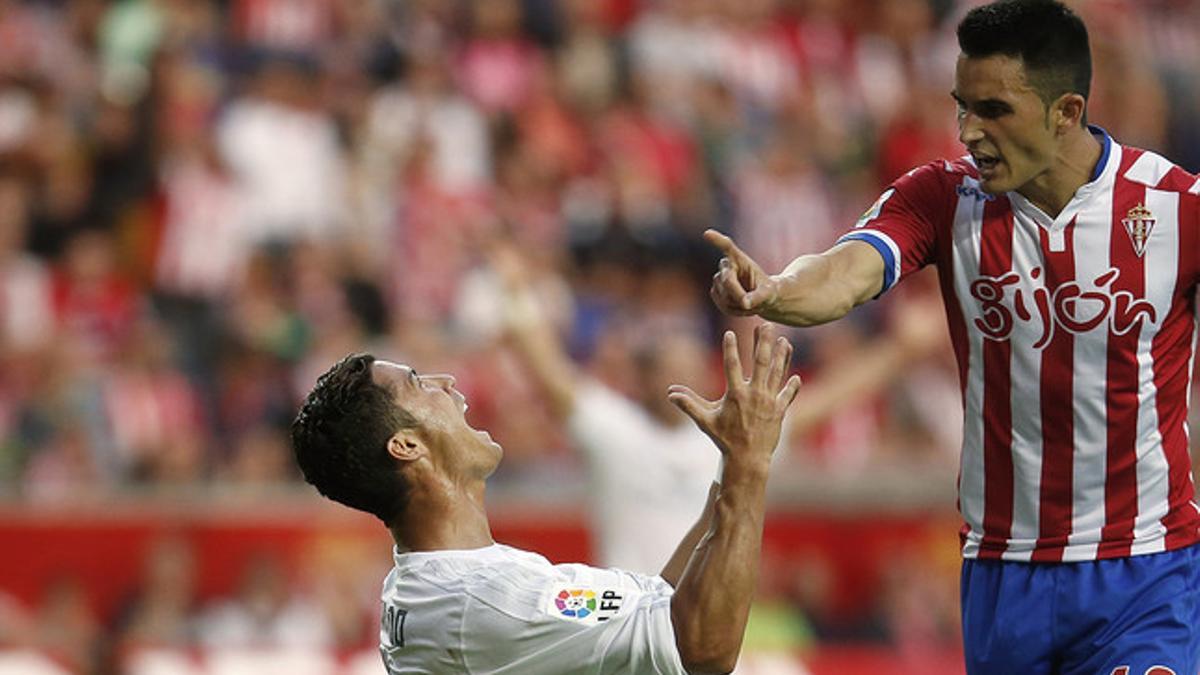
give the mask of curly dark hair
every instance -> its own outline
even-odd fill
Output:
[[[1087,27],[1071,9],[1056,0],[1002,0],[972,9],[957,26],[958,43],[963,53],[972,58],[1002,55],[1022,59],[1030,83],[1047,106],[1063,94],[1076,93],[1087,99],[1089,95],[1092,67]]]
[[[296,459],[307,482],[315,486],[322,495],[353,508],[371,513],[390,526],[403,511],[407,500],[408,486],[387,450],[388,440],[399,430],[417,426],[416,418],[396,404],[392,390],[375,382],[372,377],[372,366],[376,359],[371,354],[351,354],[342,359],[321,376],[307,397],[291,426],[291,436]]]

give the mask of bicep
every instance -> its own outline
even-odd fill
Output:
[[[888,263],[878,244],[858,239],[850,239],[837,244],[824,253],[831,268],[831,277],[836,279],[853,306],[859,305],[877,296],[886,289]]]

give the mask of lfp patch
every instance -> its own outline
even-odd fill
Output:
[[[617,615],[625,602],[625,593],[612,590],[597,590],[585,587],[567,586],[554,589],[547,607],[547,612],[563,620],[591,623],[603,622]]]
[[[561,615],[567,617],[582,619],[596,612],[597,608],[596,593],[589,589],[562,589],[554,599],[555,605]]]

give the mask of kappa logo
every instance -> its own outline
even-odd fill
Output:
[[[1156,221],[1152,213],[1143,204],[1139,203],[1128,211],[1126,217],[1122,221],[1129,236],[1135,252],[1139,257],[1143,256],[1147,242],[1151,234]]]
[[[553,595],[553,613],[562,618],[577,620],[588,620],[596,622],[606,621],[616,615],[623,605],[624,595],[613,590],[604,590],[598,593],[594,590],[586,588],[563,588]]]
[[[991,201],[995,199],[995,196],[982,191],[978,188],[973,186],[957,185],[956,187],[956,191],[959,196],[968,197],[972,197],[978,200]]]

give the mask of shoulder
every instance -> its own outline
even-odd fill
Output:
[[[897,186],[901,185],[918,184],[925,186],[934,186],[951,187],[962,183],[962,178],[978,179],[978,171],[968,155],[954,159],[939,159],[914,168],[896,180],[893,184]]]
[[[1156,152],[1122,145],[1122,157],[1120,179],[1157,190],[1192,195],[1200,195],[1200,177],[1190,173]]]
[[[972,183],[978,179],[978,171],[967,156],[953,160],[940,159],[914,168],[894,181],[888,189],[914,207],[927,208],[945,206],[948,200],[958,195]]]
[[[876,201],[862,216],[855,225],[855,230],[876,223],[877,219],[891,220],[898,219],[923,223],[941,222],[952,213],[958,197],[966,194],[964,190],[972,191],[975,196],[985,198],[982,192],[971,186],[978,176],[977,170],[967,157],[953,160],[940,159],[914,168],[892,182]]]

